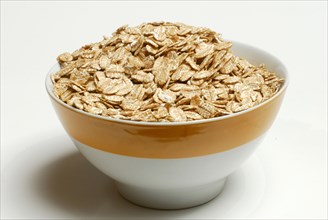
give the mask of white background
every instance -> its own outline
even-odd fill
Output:
[[[295,219],[327,218],[327,26],[327,2],[232,2],[123,2],[119,3],[97,2],[1,2],[1,217],[6,219],[33,218],[51,219],[70,218],[184,218],[188,219],[225,218]],[[195,208],[177,211],[161,211],[145,209],[131,204],[120,197],[111,180],[91,166],[77,151],[61,126],[52,108],[44,87],[44,79],[47,72],[56,61],[57,55],[65,51],[72,51],[85,44],[101,40],[103,35],[109,35],[122,25],[128,24],[133,26],[143,22],[160,20],[182,22],[197,26],[207,26],[218,32],[223,33],[223,37],[257,46],[279,57],[286,64],[291,76],[291,81],[281,110],[274,124],[263,143],[252,158],[230,177],[226,188],[220,196],[208,204]]]

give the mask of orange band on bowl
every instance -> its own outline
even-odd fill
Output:
[[[283,97],[284,91],[279,94],[267,102],[249,111],[232,117],[227,117],[222,119],[199,123],[193,123],[185,125],[165,126],[155,126],[140,124],[130,124],[94,117],[71,109],[56,100],[52,99],[53,104],[64,127],[71,137],[82,143],[94,148],[111,153],[136,157],[151,158],[185,158],[206,155],[225,151],[237,147],[250,141],[263,134],[271,125],[279,109]]]

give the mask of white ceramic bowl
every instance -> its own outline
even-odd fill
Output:
[[[87,113],[71,107],[54,96],[53,91],[53,86],[50,79],[50,74],[59,70],[59,65],[54,66],[49,72],[46,79],[46,87],[54,107],[64,127],[78,149],[93,165],[116,181],[118,189],[123,197],[137,204],[148,207],[163,209],[177,209],[195,206],[205,203],[217,196],[222,191],[227,176],[240,167],[256,148],[273,122],[280,107],[288,82],[287,70],[278,59],[264,51],[248,45],[235,42],[233,46],[233,52],[257,65],[263,63],[272,71],[285,79],[283,86],[275,96],[255,107],[232,115],[189,122],[147,123],[108,118]]]

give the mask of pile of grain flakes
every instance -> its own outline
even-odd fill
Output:
[[[105,37],[101,42],[86,45],[72,53],[63,53],[57,59],[61,66],[61,70],[51,76],[54,84],[54,94],[67,104],[81,110],[94,114],[120,119],[153,122],[179,122],[217,117],[230,114],[244,110],[256,105],[272,97],[281,87],[283,80],[262,66],[254,66],[245,60],[232,54],[230,50],[232,43],[223,40],[219,34],[207,28],[189,26],[180,23],[156,22],[152,23],[145,23],[135,27],[122,26],[109,38]]]

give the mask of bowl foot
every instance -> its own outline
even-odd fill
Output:
[[[223,190],[226,178],[224,178],[217,181],[207,184],[187,188],[171,189],[147,189],[116,182],[119,191],[122,196],[129,201],[135,204],[145,207],[157,209],[179,209],[188,208],[200,205],[205,203],[211,200],[217,196]]]

